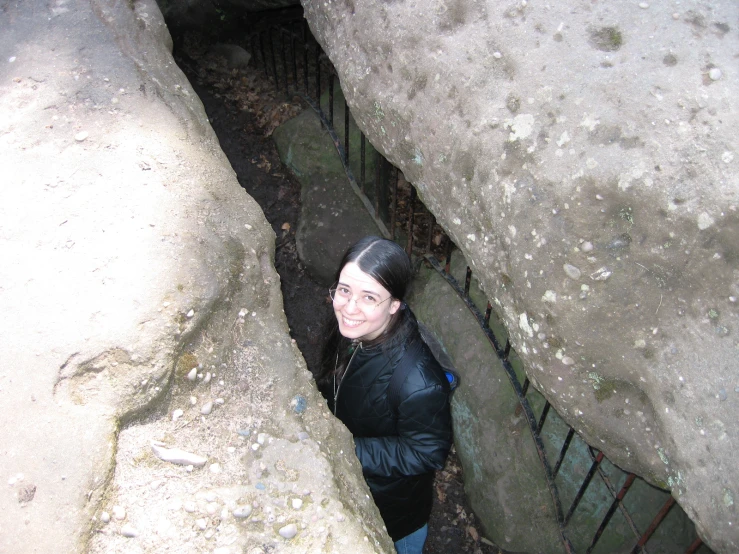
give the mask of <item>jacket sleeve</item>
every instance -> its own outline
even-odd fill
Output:
[[[432,384],[405,397],[398,407],[397,436],[371,437],[355,437],[356,453],[362,465],[364,476],[397,477],[419,475],[443,468],[444,464],[452,443],[451,415],[449,405],[449,394],[439,384]]]

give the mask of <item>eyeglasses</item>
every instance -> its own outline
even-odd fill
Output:
[[[374,295],[367,293],[363,293],[360,297],[355,299],[356,306],[361,310],[367,312],[371,312],[381,304],[392,298],[392,295],[384,300],[380,300]],[[349,288],[342,286],[337,286],[329,289],[329,293],[333,301],[336,306],[342,306],[349,303],[353,298],[352,292]]]

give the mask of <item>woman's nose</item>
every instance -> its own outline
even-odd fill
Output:
[[[357,301],[356,299],[352,297],[347,302],[345,306],[345,311],[349,313],[355,313],[359,310],[358,306]]]

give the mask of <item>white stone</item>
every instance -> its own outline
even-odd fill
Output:
[[[126,510],[121,506],[116,505],[112,509],[113,517],[118,520],[122,520],[125,519],[126,515]]]
[[[284,538],[289,540],[295,537],[297,533],[297,526],[294,524],[289,524],[279,529],[279,534]]]
[[[197,467],[203,467],[207,461],[207,458],[176,448],[167,448],[160,443],[156,443],[152,442],[151,446],[153,453],[159,458],[164,461],[180,465],[191,465]]]
[[[239,506],[231,512],[233,513],[234,517],[241,519],[249,517],[252,513],[253,509],[251,505],[242,505],[244,506]]]
[[[722,76],[722,72],[721,69],[715,67],[709,70],[709,78],[714,81],[720,80]]]
[[[213,403],[212,401],[208,401],[201,407],[200,412],[201,414],[205,415],[209,415],[212,411],[213,407]]]
[[[197,368],[193,368],[188,372],[187,377],[187,379],[191,381],[195,381],[197,377]]]
[[[138,532],[134,527],[129,524],[126,524],[121,528],[120,533],[123,536],[128,538],[132,538],[137,537],[139,533]]]
[[[297,510],[301,509],[303,504],[303,500],[302,499],[294,498],[291,503],[292,503],[292,507]]]

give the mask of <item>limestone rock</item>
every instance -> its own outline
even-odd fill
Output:
[[[330,3],[304,0],[305,14],[315,36],[335,65],[355,120],[377,149],[400,168],[479,274],[484,290],[500,312],[528,372],[562,417],[617,464],[669,489],[695,521],[702,536],[717,553],[739,551],[739,521],[736,504],[739,467],[735,462],[739,401],[721,401],[717,391],[735,386],[738,318],[735,299],[739,293],[739,170],[739,101],[735,54],[739,49],[738,4],[731,0],[675,6],[651,2],[644,10],[626,1],[602,3],[580,10],[565,0],[543,3],[457,2],[453,6],[404,3]],[[558,351],[575,362],[560,382]],[[578,282],[558,271],[566,262],[581,270]],[[542,333],[561,346],[547,349],[537,337]],[[609,386],[595,389],[590,373]],[[591,289],[581,295],[584,280]]]

